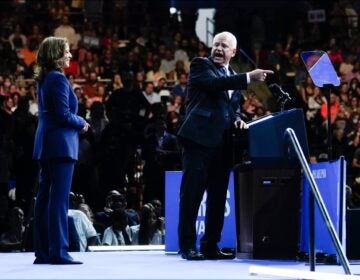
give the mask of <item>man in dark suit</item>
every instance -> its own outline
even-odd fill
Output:
[[[229,64],[231,58],[235,56],[237,43],[234,35],[228,32],[221,32],[214,37],[210,58],[195,58],[191,63],[188,83],[186,116],[178,134],[182,149],[183,174],[180,191],[179,220],[178,231],[180,252],[183,258],[189,260],[218,259],[233,259],[236,255],[222,252],[217,245],[221,238],[221,233],[223,225],[227,189],[232,160],[231,133],[233,129],[246,129],[248,125],[240,119],[240,90],[245,89],[251,81],[264,81],[267,74],[273,74],[270,70],[257,69],[247,73],[236,74]],[[207,202],[205,224],[205,233],[201,240],[200,253],[196,248],[196,229],[195,224],[198,211],[205,189],[207,190]]]

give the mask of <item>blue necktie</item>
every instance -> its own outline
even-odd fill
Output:
[[[221,67],[220,69],[219,67],[219,70],[222,76],[227,76],[227,69],[225,67]]]

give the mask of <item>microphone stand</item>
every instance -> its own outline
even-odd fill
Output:
[[[281,94],[280,94],[277,100],[278,103],[280,103],[280,112],[284,112],[284,107],[286,102],[289,100],[285,95]]]
[[[285,99],[281,101],[281,103],[280,107],[281,105],[280,110],[282,112],[284,112],[284,108],[285,104],[287,101],[287,99]]]
[[[277,98],[277,103],[280,103],[281,107],[281,112],[285,111],[284,110],[285,103],[291,99],[290,95],[286,92],[283,91],[280,86],[274,83],[270,85],[269,86],[269,90],[272,92],[273,96]]]

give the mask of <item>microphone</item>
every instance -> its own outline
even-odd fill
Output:
[[[268,86],[270,91],[279,99],[291,100],[289,93],[285,92],[278,84],[274,83],[273,83]]]

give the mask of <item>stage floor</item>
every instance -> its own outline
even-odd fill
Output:
[[[99,252],[71,253],[75,260],[84,261],[84,265],[33,265],[34,256],[33,253],[0,253],[0,279],[326,279],[330,280],[337,279],[360,279],[360,276],[351,276],[345,275],[341,266],[335,265],[316,265],[316,273],[324,274],[323,278],[315,277],[307,278],[306,273],[309,272],[309,267],[306,263],[293,261],[263,260],[254,260],[244,259],[208,261],[188,261],[184,260],[178,255],[167,255],[162,251],[113,251],[109,252]],[[258,268],[267,270],[267,269],[278,271],[286,271],[294,274],[296,276],[271,276],[260,274],[251,274],[250,271],[258,271]],[[352,274],[360,274],[360,265],[351,265],[351,270]],[[327,273],[332,273],[330,277]]]

